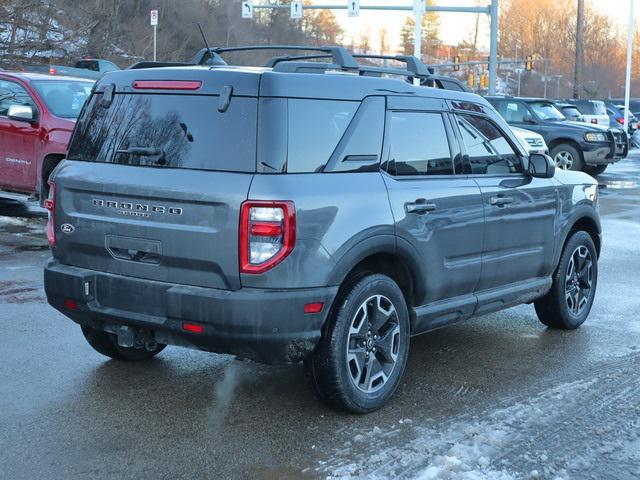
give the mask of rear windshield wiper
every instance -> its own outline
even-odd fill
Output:
[[[165,165],[165,155],[163,150],[159,148],[145,147],[130,147],[126,149],[121,149],[116,151],[117,154],[124,154],[140,156],[149,157],[156,157],[152,159],[153,163],[157,165]]]

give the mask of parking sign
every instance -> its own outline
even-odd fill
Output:
[[[242,2],[242,18],[253,18],[253,3],[251,0],[247,0]]]
[[[158,10],[151,10],[150,13],[150,22],[151,26],[157,26],[158,24]]]
[[[358,0],[348,0],[348,16],[351,17],[355,17],[359,16],[360,10],[360,1]]]
[[[295,0],[291,2],[290,7],[291,8],[290,13],[290,17],[293,19],[297,19],[302,18],[302,1],[296,0]]]

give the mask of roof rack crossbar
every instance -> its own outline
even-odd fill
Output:
[[[218,54],[230,52],[258,50],[288,50],[311,51],[325,52],[331,55],[335,64],[344,69],[358,69],[358,63],[348,51],[344,47],[332,46],[319,46],[321,47],[307,46],[279,45],[260,45],[256,46],[228,47],[217,47],[210,50]]]
[[[378,59],[387,60],[392,60],[406,63],[407,70],[411,72],[416,76],[428,76],[430,73],[426,65],[416,57],[411,55],[384,55],[362,54],[354,54],[353,57],[357,59],[358,58]]]

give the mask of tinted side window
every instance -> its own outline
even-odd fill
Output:
[[[499,103],[498,111],[503,118],[509,123],[524,123],[525,116],[529,116],[528,111],[526,107],[522,102],[510,101],[504,100]]]
[[[453,164],[446,132],[442,115],[438,113],[408,112],[390,112],[389,129],[390,149],[389,154],[390,172],[399,175],[432,175],[453,174]]]
[[[14,82],[4,80],[0,80],[0,116],[7,116],[9,107],[12,105],[27,105],[35,108],[35,104],[26,90],[20,85]]]
[[[331,156],[350,123],[360,103],[352,101],[338,101],[295,99],[288,99],[288,149],[287,172],[294,173],[321,172]]]
[[[499,129],[491,122],[485,118],[471,115],[456,115],[456,119],[467,153],[472,174],[489,174],[522,173],[523,169],[521,160]]]

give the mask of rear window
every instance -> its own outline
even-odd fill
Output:
[[[110,105],[106,108],[101,105],[102,94],[94,94],[80,118],[69,148],[68,158],[74,160],[144,166],[242,172],[255,172],[256,149],[257,98],[233,97],[226,112],[218,112],[218,96],[174,94],[115,94]]]

